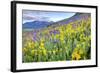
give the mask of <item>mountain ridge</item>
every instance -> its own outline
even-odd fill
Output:
[[[54,26],[55,27],[61,25],[67,24],[71,22],[73,22],[79,20],[84,20],[82,19],[87,20],[87,18],[89,18],[91,16],[90,13],[76,13],[76,14],[69,18],[67,18],[57,22],[49,21],[51,22],[43,21],[37,21],[27,22],[23,24],[23,28],[34,29],[39,29],[40,27],[40,29],[45,27]]]
[[[23,24],[23,28],[33,29],[32,28],[34,29],[43,28],[53,23],[53,22],[41,21],[34,21],[30,22],[27,22]]]
[[[91,16],[90,13],[76,13],[76,14],[69,18],[56,22],[52,25],[54,25],[59,24],[57,25],[62,25],[67,24],[71,22],[73,22],[79,20],[85,19],[85,20]]]

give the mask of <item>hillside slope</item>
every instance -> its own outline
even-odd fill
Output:
[[[56,26],[58,26],[71,23],[72,22],[78,21],[81,20],[87,20],[90,16],[91,18],[91,14],[89,13],[76,13],[75,15],[69,18],[56,22],[53,24],[51,25]]]

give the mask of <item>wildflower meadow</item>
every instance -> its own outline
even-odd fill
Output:
[[[23,57],[22,58],[24,59],[22,59],[24,63],[31,62],[43,62],[60,61],[67,61],[80,60],[84,60],[91,59],[91,18],[89,17],[86,19],[82,19],[71,22],[67,24],[57,24],[46,27],[42,29],[38,29],[28,30],[23,29],[22,34],[22,42],[23,40],[22,44],[23,48],[22,46],[22,53]]]

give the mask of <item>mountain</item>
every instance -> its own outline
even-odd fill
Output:
[[[33,29],[37,29],[51,26],[54,27],[56,27],[62,25],[67,24],[71,22],[73,22],[79,20],[87,20],[90,16],[91,18],[91,14],[89,13],[76,13],[76,14],[69,18],[67,18],[63,20],[56,22],[50,21],[52,22],[43,21],[39,21],[27,22],[23,24],[23,28]]]
[[[71,22],[73,22],[79,20],[87,20],[87,17],[88,19],[91,15],[88,13],[76,13],[75,15],[67,19],[62,20],[56,23],[63,24],[67,24]]]
[[[34,29],[43,28],[48,26],[54,22],[50,21],[52,22],[42,21],[33,21],[31,22],[27,22],[23,24],[23,28],[30,29]]]
[[[91,14],[89,13],[76,13],[76,14],[69,18],[67,18],[63,20],[56,22],[50,26],[55,26],[53,27],[57,26],[67,24],[71,22],[73,22],[79,20],[87,20],[90,16],[91,18]]]

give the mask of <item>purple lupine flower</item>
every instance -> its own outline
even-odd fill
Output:
[[[53,33],[55,35],[61,33],[57,30],[54,30]]]
[[[37,33],[35,32],[33,32],[33,41],[37,41]]]
[[[49,31],[50,35],[52,35],[53,31]]]
[[[61,33],[57,30],[53,30],[55,31],[49,31],[50,35],[54,34],[55,35]]]

